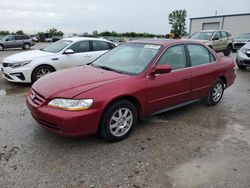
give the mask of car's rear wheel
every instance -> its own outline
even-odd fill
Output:
[[[226,56],[229,56],[231,53],[232,49],[232,45],[230,44],[229,44],[224,52],[225,57]]]
[[[232,49],[232,52],[235,52],[233,53],[237,52],[237,49]]]
[[[218,79],[212,87],[209,92],[209,94],[206,100],[206,103],[210,106],[211,106],[215,105],[219,103],[223,95],[225,87],[225,83],[220,79]]]
[[[103,117],[100,124],[100,133],[101,135],[105,140],[113,142],[122,140],[128,137],[132,131],[134,126],[137,122],[138,114],[136,107],[130,102],[126,100],[120,100],[110,105],[104,113]]]
[[[47,65],[43,65],[41,66],[40,66],[34,69],[33,73],[32,71],[32,77],[31,75],[32,79],[32,83],[33,83],[42,77],[50,73],[55,71],[53,68]]]
[[[30,44],[29,43],[25,43],[24,45],[23,43],[23,49],[28,50],[30,49]]]
[[[3,51],[4,50],[4,46],[2,45],[0,45],[0,51]]]
[[[237,65],[239,69],[244,70],[246,69],[246,66],[244,65]]]

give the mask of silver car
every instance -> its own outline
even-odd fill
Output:
[[[8,48],[22,48],[26,50],[30,49],[31,46],[35,45],[35,43],[32,39],[32,38],[27,35],[8,35],[6,36],[0,40],[0,51],[1,51]]]
[[[246,43],[238,52],[236,58],[236,62],[239,68],[242,69],[247,69],[245,68],[250,67],[250,42]]]
[[[238,37],[235,38],[233,44],[233,51],[236,52],[238,50],[248,42],[250,42],[250,33],[244,33],[242,34]]]

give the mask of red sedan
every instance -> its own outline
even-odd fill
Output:
[[[233,59],[229,57],[220,56],[208,47],[200,43],[186,40],[141,40],[123,44],[105,54],[89,65],[56,72],[42,78],[35,82],[27,95],[27,105],[31,112],[34,118],[41,126],[59,134],[69,136],[80,136],[94,134],[98,132],[105,139],[109,141],[118,141],[127,137],[132,131],[139,117],[164,112],[171,109],[182,106],[204,98],[208,105],[216,105],[221,100],[224,90],[228,87],[232,85],[236,77],[235,70],[235,63]]]

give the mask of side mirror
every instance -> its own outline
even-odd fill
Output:
[[[152,69],[151,73],[149,74],[153,76],[154,76],[158,74],[163,74],[170,73],[172,70],[172,66],[165,64],[163,65],[158,65]]]
[[[5,41],[9,41],[8,37]]]
[[[70,54],[74,54],[74,51],[72,49],[69,49],[65,50],[64,54],[69,55]]]

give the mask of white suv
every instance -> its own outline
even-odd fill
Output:
[[[14,82],[32,83],[43,76],[49,73],[59,70],[72,67],[84,65],[90,63],[109,50],[117,46],[116,44],[106,40],[102,39],[81,37],[71,38],[60,40],[43,49],[20,53],[6,57],[3,61],[1,66],[1,70],[4,78],[9,81]]]

